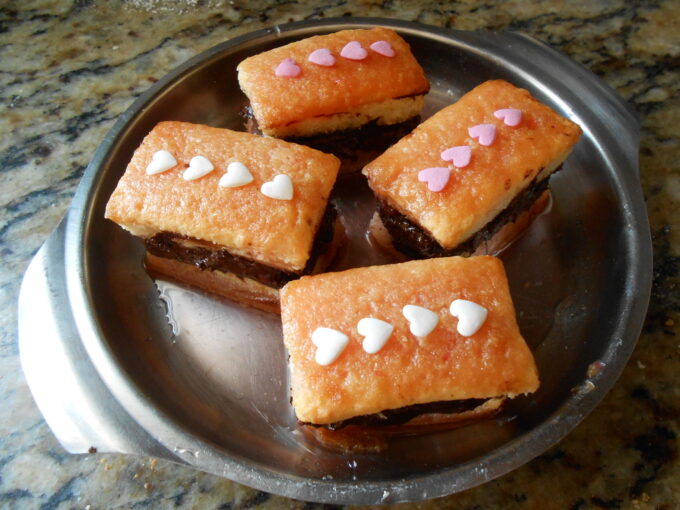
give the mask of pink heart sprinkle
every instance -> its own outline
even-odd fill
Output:
[[[381,55],[388,57],[395,57],[395,52],[389,42],[382,40],[374,42],[370,45],[370,49]]]
[[[290,58],[286,58],[276,67],[275,71],[275,75],[281,77],[294,77],[298,76],[301,72],[300,68],[294,60]]]
[[[445,161],[449,161],[453,162],[454,166],[458,168],[462,168],[467,166],[470,162],[471,156],[471,147],[464,145],[466,146],[458,146],[449,148],[445,150],[441,153],[441,158]]]
[[[329,49],[325,48],[322,48],[315,50],[308,56],[308,60],[313,63],[317,65],[326,67],[330,67],[334,65],[336,60]]]
[[[429,190],[436,192],[443,190],[449,180],[451,171],[448,167],[433,167],[422,170],[418,173],[418,180],[422,182],[427,182]]]
[[[344,58],[357,61],[362,60],[366,58],[368,53],[361,45],[358,41],[351,41],[345,45],[341,51],[340,55]]]
[[[491,124],[479,124],[468,129],[469,136],[473,138],[478,138],[480,145],[489,146],[494,142],[496,135],[496,129],[495,125]]]
[[[520,122],[522,117],[522,113],[520,110],[512,108],[508,108],[504,109],[500,109],[494,112],[494,115],[496,118],[504,120],[505,125],[510,126],[517,126]]]

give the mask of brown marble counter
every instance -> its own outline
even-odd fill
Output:
[[[20,369],[16,337],[16,301],[21,277],[31,257],[63,216],[87,162],[113,122],[148,86],[184,60],[216,44],[254,30],[289,21],[332,16],[370,16],[405,19],[433,25],[469,30],[483,29],[521,31],[538,38],[591,69],[634,105],[642,118],[641,178],[654,238],[655,281],[648,319],[636,350],[621,379],[599,407],[562,442],[523,467],[486,485],[438,500],[402,506],[406,508],[563,508],[567,509],[612,508],[672,509],[680,507],[680,464],[678,454],[680,403],[680,341],[676,325],[680,320],[679,264],[680,252],[680,5],[677,1],[627,2],[622,0],[518,2],[331,0],[327,2],[186,0],[42,1],[4,3],[0,8],[0,249],[0,399],[4,414],[0,426],[0,508],[80,508],[315,508],[324,506],[275,497],[220,478],[162,461],[111,454],[69,455],[58,445],[34,404]]]

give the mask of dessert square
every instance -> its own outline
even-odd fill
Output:
[[[488,239],[506,223],[511,222],[537,200],[547,188],[547,177],[560,167],[581,135],[580,127],[534,99],[528,92],[502,80],[496,80],[483,83],[423,123],[362,170],[380,203],[380,218],[392,237],[406,247],[412,256],[438,256],[472,252],[479,243]]]
[[[339,168],[339,161],[334,156],[281,140],[189,123],[169,121],[156,125],[135,152],[106,207],[106,217],[144,240],[147,250],[146,265],[149,270],[255,307],[274,312],[278,310],[278,289],[291,279],[324,269],[331,259],[343,233],[335,208],[328,202]]]
[[[419,114],[423,103],[423,96],[429,89],[429,82],[406,42],[395,31],[385,28],[350,30],[307,38],[245,59],[238,67],[238,77],[241,88],[248,97],[259,129],[265,134],[280,137],[304,137],[322,133],[356,129],[369,122],[385,125],[401,123]]]
[[[451,257],[353,269],[347,271],[303,277],[286,285],[281,291],[281,300],[284,341],[289,353],[293,406],[300,422],[334,428],[353,423],[352,419],[372,417],[372,425],[407,407],[431,403],[445,404],[463,400],[471,410],[490,400],[534,392],[539,386],[537,370],[531,353],[519,331],[503,265],[499,259],[488,256],[466,258]],[[448,411],[460,412],[467,407],[448,406]],[[439,412],[423,407],[424,412]]]
[[[301,271],[308,261],[314,238],[323,216],[339,167],[337,158],[306,147],[271,138],[266,138],[239,132],[182,122],[161,122],[150,132],[136,151],[107,205],[106,217],[120,224],[137,236],[149,238],[162,232],[168,232],[222,246],[234,254],[286,271]],[[261,187],[279,175],[287,175],[293,185],[292,198],[288,200],[272,198],[262,193]],[[238,187],[223,187],[218,184],[232,163],[242,163],[252,175],[253,181]],[[176,165],[161,174],[148,175],[146,171],[156,152],[166,150],[176,159]],[[212,163],[214,170],[199,179],[187,181],[183,177],[192,159],[200,155]]]

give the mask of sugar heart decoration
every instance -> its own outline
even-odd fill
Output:
[[[466,146],[457,146],[449,148],[445,150],[441,154],[441,159],[445,161],[451,161],[455,167],[459,168],[463,168],[467,166],[470,162],[471,158],[471,147],[464,145]]]
[[[480,124],[475,126],[468,128],[469,136],[473,138],[478,138],[480,145],[489,146],[494,142],[496,135],[496,126],[492,124]]]
[[[521,110],[516,109],[512,108],[507,108],[505,109],[500,109],[494,112],[494,116],[499,119],[502,119],[507,126],[517,126],[521,122],[522,114]]]
[[[275,176],[273,180],[263,183],[260,190],[262,194],[270,198],[281,200],[291,200],[293,196],[293,185],[291,180],[286,174],[280,174]]]
[[[146,168],[146,175],[152,175],[164,172],[172,168],[177,165],[177,161],[169,151],[165,150],[161,150],[154,153],[151,161]]]
[[[395,52],[389,42],[382,40],[374,42],[370,45],[370,49],[381,55],[388,57],[395,57]]]
[[[194,156],[190,161],[189,167],[185,170],[182,176],[184,180],[189,181],[197,179],[204,176],[213,171],[214,166],[208,159],[203,156]]]
[[[329,49],[325,48],[321,48],[316,50],[309,54],[308,59],[311,62],[317,65],[326,67],[330,67],[335,64],[336,60]]]
[[[481,327],[485,321],[488,314],[488,310],[480,305],[471,301],[460,299],[455,299],[450,306],[450,314],[458,319],[457,329],[459,334],[468,337],[474,335]]]
[[[254,179],[248,168],[243,163],[236,161],[228,164],[227,171],[221,178],[218,184],[221,187],[233,188],[243,186],[253,181]]]
[[[425,337],[431,333],[437,325],[439,321],[439,315],[426,308],[414,305],[405,305],[402,310],[404,316],[409,322],[409,328],[411,333],[417,337],[421,338]]]
[[[370,318],[363,318],[358,322],[357,327],[359,334],[365,337],[362,343],[362,347],[366,352],[371,354],[376,353],[382,349],[388,340],[394,330],[394,326],[382,320],[368,317]]]
[[[297,77],[301,72],[301,68],[297,64],[292,58],[286,58],[276,67],[275,71],[275,75],[279,77]]]
[[[326,366],[331,364],[337,359],[347,346],[349,342],[349,337],[341,332],[331,328],[319,327],[314,330],[312,334],[312,342],[317,348],[315,355],[315,360],[319,365]]]
[[[451,171],[448,167],[434,167],[421,170],[418,174],[418,180],[422,182],[427,182],[428,188],[431,191],[438,192],[444,189],[449,180]]]
[[[340,54],[342,57],[350,60],[360,61],[366,58],[368,54],[366,49],[357,41],[351,41],[344,46],[341,51]]]

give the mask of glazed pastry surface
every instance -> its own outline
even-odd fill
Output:
[[[457,102],[443,109],[422,124],[362,170],[375,194],[394,208],[426,230],[444,249],[452,249],[470,237],[503,210],[515,196],[528,186],[534,178],[544,179],[564,161],[581,135],[580,127],[539,102],[526,91],[501,80],[485,82],[466,94]],[[448,166],[451,170],[449,181],[441,191],[431,191],[426,183],[419,181],[418,173],[427,168]],[[441,153],[448,148],[467,145],[471,148],[471,157],[468,166],[458,168],[442,159]],[[485,146],[469,135],[468,128],[485,123],[494,124],[497,136],[491,145]],[[508,108],[519,109],[522,113],[520,124],[509,126],[493,115],[495,111]]]
[[[149,237],[160,232],[170,232],[214,243],[224,247],[231,253],[283,270],[298,271],[304,268],[339,168],[339,160],[335,157],[310,148],[276,139],[189,123],[169,121],[158,124],[146,137],[134,154],[107,205],[106,216],[138,236]],[[294,184],[292,200],[278,200],[264,195],[259,188],[279,174],[286,174]],[[229,164],[237,161],[243,163],[253,176],[254,181],[241,187],[223,188],[218,185]],[[177,161],[177,166],[163,173],[147,176],[146,169],[156,151],[168,150]],[[185,181],[182,176],[192,158],[199,155],[207,158],[216,168],[208,174],[193,181]]]
[[[380,102],[425,94],[429,89],[429,83],[422,69],[413,56],[407,43],[395,31],[384,28],[342,31],[327,35],[315,36],[250,57],[241,62],[238,67],[238,77],[241,88],[250,100],[253,112],[260,128],[266,133],[270,130],[280,128],[305,120],[359,110],[362,106],[371,105],[372,111],[367,113],[376,118],[388,114],[380,109]],[[367,52],[366,58],[358,61],[347,59],[340,56],[343,47],[351,41],[358,41]],[[313,51],[324,48],[330,50],[336,60],[332,67],[320,66],[307,61]],[[277,77],[274,70],[286,58],[292,58],[302,70],[297,77]],[[395,51],[394,57],[387,57],[370,49],[370,45],[378,41],[387,41]],[[403,122],[403,115],[398,115],[392,121]],[[297,134],[310,135],[306,132]]]
[[[326,424],[419,403],[476,398],[510,397],[535,391],[539,384],[537,370],[531,353],[519,331],[504,269],[500,260],[493,256],[469,257],[451,257],[362,268],[301,278],[286,285],[281,292],[281,301],[284,341],[290,355],[292,402],[299,421]],[[316,346],[312,342],[312,333],[319,327],[331,328],[350,336],[349,343],[334,363],[324,366],[315,361]],[[488,309],[488,315],[480,330],[468,338],[458,333],[458,320],[449,313],[449,305],[456,299],[470,300]],[[363,338],[357,331],[357,323],[366,316],[392,323],[394,331],[383,348],[373,355],[361,348]],[[412,334],[401,309],[407,304],[428,308],[439,316],[439,323],[429,335],[420,339]]]

